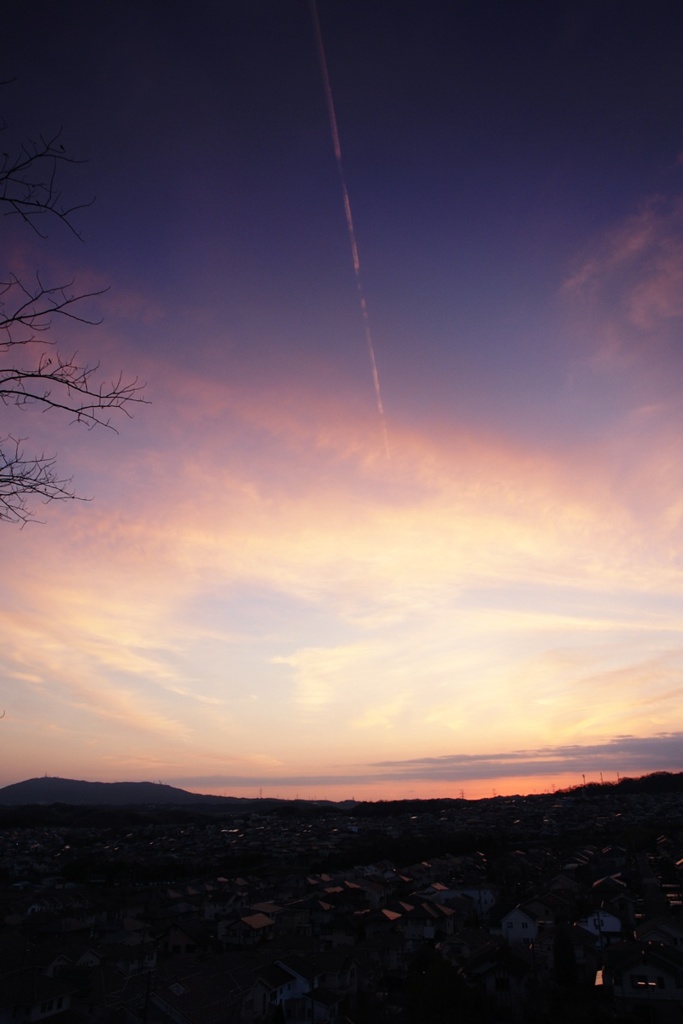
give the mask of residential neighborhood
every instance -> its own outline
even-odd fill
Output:
[[[1,953],[0,1024],[53,1020],[58,1024],[250,1024],[256,1022],[359,1024],[389,1020],[427,1024],[446,1022],[642,1021],[680,1024],[683,1014],[683,796],[675,792],[622,794],[587,789],[525,797],[348,806],[286,805],[233,813],[139,809],[113,813],[46,807],[24,813],[7,812],[0,834]]]

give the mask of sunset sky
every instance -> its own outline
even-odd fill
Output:
[[[683,767],[683,24],[679,0],[317,0],[384,416],[379,414],[311,10],[304,0],[201,0],[193,6],[157,0],[40,2],[3,11],[2,150],[61,127],[67,152],[88,162],[64,168],[59,182],[67,199],[97,201],[74,216],[83,243],[55,222],[43,240],[10,216],[0,224],[1,271],[107,293],[88,307],[101,326],[53,325],[58,350],[101,362],[103,376],[140,377],[150,403],[118,421],[119,433],[84,430],[56,416],[0,406],[0,434],[26,437],[33,451],[57,451],[62,471],[90,501],[36,506],[39,523],[0,526],[0,708],[4,708],[0,786],[43,774],[102,781],[154,780],[204,793],[370,799],[529,792]]]

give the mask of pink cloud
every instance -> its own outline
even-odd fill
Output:
[[[683,200],[656,198],[647,203],[635,214],[594,243],[593,247],[564,285],[564,294],[571,298],[585,338],[591,338],[596,364],[606,369],[631,366],[651,371],[653,361],[658,363],[677,354],[678,319],[683,315]]]

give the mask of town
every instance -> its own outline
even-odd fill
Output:
[[[681,1024],[683,1009],[683,797],[681,777],[660,773],[631,786],[585,786],[552,794],[470,800],[433,800],[348,804],[254,800],[232,805],[140,806],[0,806],[0,891],[2,904],[0,1023],[53,1020],[58,1024],[248,1024],[261,1021],[334,1024],[482,1022],[644,1021]]]

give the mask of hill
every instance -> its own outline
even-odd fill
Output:
[[[214,813],[224,811],[289,814],[296,813],[328,813],[332,811],[350,812],[357,816],[390,816],[394,814],[439,813],[443,808],[469,803],[465,800],[447,797],[428,799],[332,802],[327,800],[309,801],[304,799],[256,798],[199,794],[161,783],[143,782],[92,782],[45,776],[28,780],[0,788],[0,807],[24,807],[57,805],[89,807],[150,808],[185,808],[190,811]],[[623,777],[616,783],[590,783],[555,792],[555,796],[616,796],[637,793],[650,794],[683,793],[683,772],[675,773],[661,771],[635,778]],[[543,801],[546,795],[531,795],[522,799]],[[474,802],[486,803],[510,798],[496,797]]]
[[[227,804],[236,802],[234,798],[196,794],[161,783],[143,782],[123,782],[109,783],[64,779],[56,777],[39,777],[0,788],[0,805],[10,806],[49,805],[59,803],[74,805],[103,806],[133,806],[137,805],[152,806],[164,805],[171,806],[185,806],[193,804]]]

